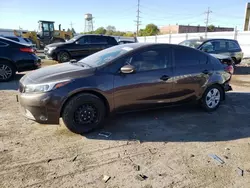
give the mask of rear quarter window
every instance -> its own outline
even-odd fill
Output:
[[[240,50],[240,46],[239,46],[238,42],[234,41],[229,41],[228,44],[228,49],[231,50]]]

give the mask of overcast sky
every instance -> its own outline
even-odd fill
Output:
[[[66,29],[70,28],[71,21],[77,33],[84,31],[84,13],[92,13],[94,18],[94,30],[98,27],[111,25],[115,26],[117,30],[130,31],[136,31],[134,20],[136,20],[137,0],[128,0],[124,1],[118,0],[72,0],[68,1],[58,0],[43,0],[39,1],[27,0],[0,0],[0,28],[15,29],[21,28],[29,30],[37,30],[38,26],[38,20],[42,20],[55,21],[55,27],[58,28],[58,24],[62,24],[62,28]],[[141,0],[141,28],[145,27],[146,24],[153,23],[160,27],[164,25],[177,24],[204,25],[205,15],[204,13],[209,6],[212,11],[210,18],[210,24],[223,26],[243,28],[244,17],[247,0],[176,0],[172,1],[168,0]]]

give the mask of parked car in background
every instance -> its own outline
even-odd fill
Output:
[[[72,59],[78,59],[78,60],[82,58],[90,55],[99,51],[113,46],[118,44],[115,38],[111,36],[99,35],[78,35],[66,42],[58,43],[51,44],[46,46],[44,50],[45,55],[49,58],[57,61],[61,63],[70,61]]]
[[[135,43],[135,41],[124,40],[120,40],[119,39],[118,44],[124,44],[131,43]]]
[[[32,47],[36,52],[37,49],[35,44],[33,44],[31,40],[27,38],[20,37],[14,36],[1,36],[8,39],[13,40],[17,42],[32,46]]]
[[[221,101],[225,99],[225,92],[231,89],[229,82],[232,76],[226,65],[222,64],[218,59],[201,51],[183,46],[167,44],[152,44],[134,43],[130,44],[119,45],[106,49],[91,55],[77,62],[71,62],[45,67],[27,74],[20,80],[20,102],[25,116],[38,122],[48,124],[58,124],[61,116],[67,128],[76,133],[86,133],[100,126],[106,116],[112,113],[126,112],[130,111],[171,106],[185,103],[198,101],[206,111],[211,111],[216,110],[219,106]]]
[[[233,60],[235,64],[239,64],[242,61],[243,57],[243,53],[241,48],[239,44],[236,40],[226,39],[206,39],[208,40],[200,39],[189,39],[191,40],[186,40],[180,43],[179,45],[182,45],[194,48],[196,48],[205,52],[213,54],[219,54],[231,57]]]
[[[0,37],[0,81],[8,81],[12,79],[15,75],[17,71],[20,72],[29,70],[33,70],[39,68],[41,64],[41,59],[35,55],[34,50],[31,46],[14,41],[3,37]]]

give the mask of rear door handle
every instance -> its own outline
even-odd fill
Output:
[[[163,75],[160,79],[164,81],[167,81],[170,77],[166,75]]]

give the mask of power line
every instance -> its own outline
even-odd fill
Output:
[[[205,32],[205,38],[207,38],[208,25],[209,21],[209,17],[212,12],[208,6],[208,10],[205,12],[206,16],[205,25],[206,23]]]

